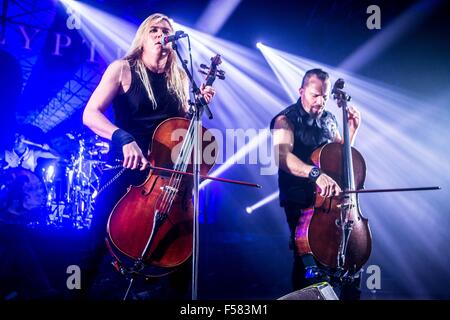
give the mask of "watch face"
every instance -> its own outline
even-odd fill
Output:
[[[320,170],[317,168],[313,168],[310,173],[311,176],[314,177],[318,177],[320,173]]]

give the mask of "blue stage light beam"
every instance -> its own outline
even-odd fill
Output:
[[[26,118],[27,122],[32,123],[47,132],[63,121],[69,118],[78,110],[83,107],[88,100],[92,91],[100,78],[98,73],[100,68],[97,53],[98,53],[105,63],[109,63],[116,59],[123,57],[129,46],[134,36],[137,26],[111,15],[105,13],[97,9],[77,1],[65,0],[60,1],[66,7],[68,15],[67,23],[69,28],[76,27],[91,51],[89,61],[85,61],[80,67],[72,79],[67,82],[64,86],[46,106],[37,114],[32,114]],[[75,24],[73,19],[77,19]]]
[[[225,23],[235,10],[242,0],[229,0],[225,1],[219,0],[210,0],[209,4],[200,17],[195,25],[195,29],[202,30],[207,33],[213,35],[217,34]]]
[[[279,191],[275,191],[277,192],[273,192],[273,193],[254,204],[250,206],[246,207],[246,212],[249,214],[254,213],[252,212],[259,208],[274,200],[278,199],[279,195]]]
[[[122,58],[129,48],[136,32],[138,27],[134,24],[100,10],[81,2],[70,0],[60,0],[69,11],[70,13],[76,15],[80,20],[80,24],[77,29],[83,37],[107,63]]]

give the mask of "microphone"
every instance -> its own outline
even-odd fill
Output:
[[[182,31],[176,31],[174,35],[166,36],[161,39],[160,43],[164,46],[171,42],[173,42],[178,40],[181,38],[187,37],[188,35]]]

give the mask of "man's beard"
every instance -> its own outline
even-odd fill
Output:
[[[314,110],[313,112],[310,113],[312,118],[316,119],[320,117],[322,114],[324,109],[320,106],[313,106],[311,109],[311,111]],[[319,111],[314,111],[316,110],[317,110]]]

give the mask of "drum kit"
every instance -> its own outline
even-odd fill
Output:
[[[58,151],[58,157],[51,159],[42,159],[34,172],[20,167],[3,169],[0,174],[0,222],[25,225],[31,227],[49,226],[57,228],[67,227],[78,229],[89,229],[91,224],[95,206],[95,201],[99,191],[102,172],[106,167],[106,155],[109,150],[109,144],[96,136],[87,138],[80,134],[67,134],[61,139],[56,139],[51,145],[51,150]],[[34,148],[48,150],[49,148],[34,142],[25,139],[25,143]]]

